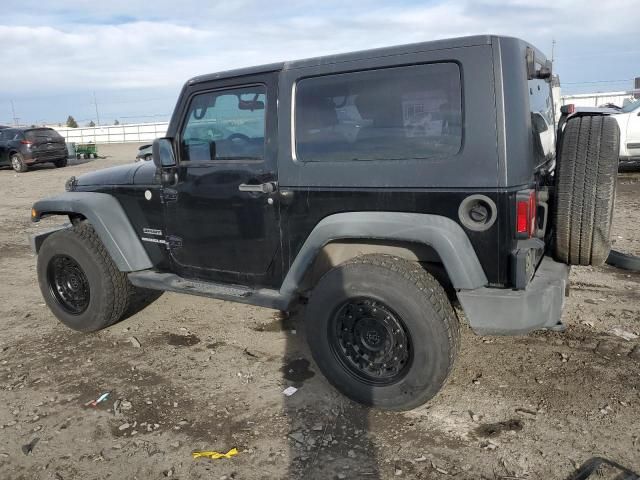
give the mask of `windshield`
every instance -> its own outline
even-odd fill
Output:
[[[628,113],[633,111],[637,108],[640,107],[640,99],[638,99],[628,104],[620,110],[624,113]]]

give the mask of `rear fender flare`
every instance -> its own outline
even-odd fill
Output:
[[[448,218],[436,215],[412,213],[388,212],[350,212],[330,215],[317,224],[301,248],[283,282],[279,293],[285,297],[293,298],[298,290],[306,273],[323,247],[333,241],[347,239],[370,239],[422,243],[431,247],[438,253],[454,287],[461,290],[469,290],[486,286],[488,281],[468,237],[460,225]]]

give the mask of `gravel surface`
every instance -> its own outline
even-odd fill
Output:
[[[168,293],[139,314],[97,334],[79,334],[62,326],[43,304],[35,273],[35,258],[28,246],[27,236],[59,222],[48,220],[32,225],[28,210],[35,200],[62,190],[66,177],[133,160],[137,145],[101,147],[103,159],[75,162],[60,170],[45,165],[22,174],[0,169],[0,423],[0,479],[233,479],[302,478],[306,479],[451,478],[466,479],[565,478],[587,459],[598,454],[640,471],[640,301],[638,275],[609,267],[572,269],[572,288],[563,319],[569,326],[564,333],[538,332],[521,338],[476,337],[464,326],[461,352],[449,383],[432,402],[407,414],[370,410],[347,400],[331,388],[313,364],[304,342],[303,311],[285,317],[272,310]],[[614,224],[615,248],[640,255],[640,174],[621,175]],[[191,458],[193,450],[215,450],[224,453],[235,447],[239,454],[216,460]],[[86,405],[108,391],[108,398],[95,406]],[[289,385],[298,388],[290,397],[282,393]]]

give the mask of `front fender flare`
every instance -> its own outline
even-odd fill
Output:
[[[431,246],[439,255],[455,289],[469,290],[486,286],[488,281],[468,237],[460,225],[448,218],[436,215],[413,213],[385,212],[348,212],[328,216],[318,223],[302,246],[282,284],[280,292],[284,297],[293,297],[302,281],[306,271],[311,266],[320,250],[331,241],[346,239],[368,239],[415,242]]]
[[[120,271],[127,272],[142,270],[152,268],[153,264],[148,255],[118,200],[111,195],[103,193],[85,192],[67,192],[59,195],[38,201],[33,206],[32,221],[39,221],[43,216],[79,214],[86,218],[95,230],[113,260]],[[30,241],[37,253],[45,237],[53,232],[49,231],[39,235],[35,235]]]

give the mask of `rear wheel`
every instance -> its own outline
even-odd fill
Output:
[[[24,160],[21,154],[16,152],[11,155],[11,163],[12,167],[16,172],[21,173],[28,171],[28,167],[24,161]]]
[[[554,211],[555,223],[555,255],[558,260],[571,265],[603,265],[610,251],[610,233],[616,189],[619,151],[619,131],[617,123],[611,116],[582,116],[572,118],[567,122],[559,151],[556,177]]]
[[[157,298],[161,294],[136,288],[129,282],[126,273],[119,271],[97,235],[90,224],[82,223],[70,228],[53,233],[44,241],[38,255],[37,269],[40,288],[45,301],[56,317],[67,326],[75,330],[87,332],[101,330],[137,312]]]
[[[66,157],[61,159],[56,160],[53,162],[56,168],[62,168],[67,166],[68,161]]]
[[[306,311],[309,346],[317,365],[330,382],[345,395],[363,404],[395,410],[405,410],[417,407],[432,398],[443,386],[453,365],[459,343],[459,322],[440,284],[418,263],[386,255],[363,255],[336,267],[323,276],[312,292]]]

